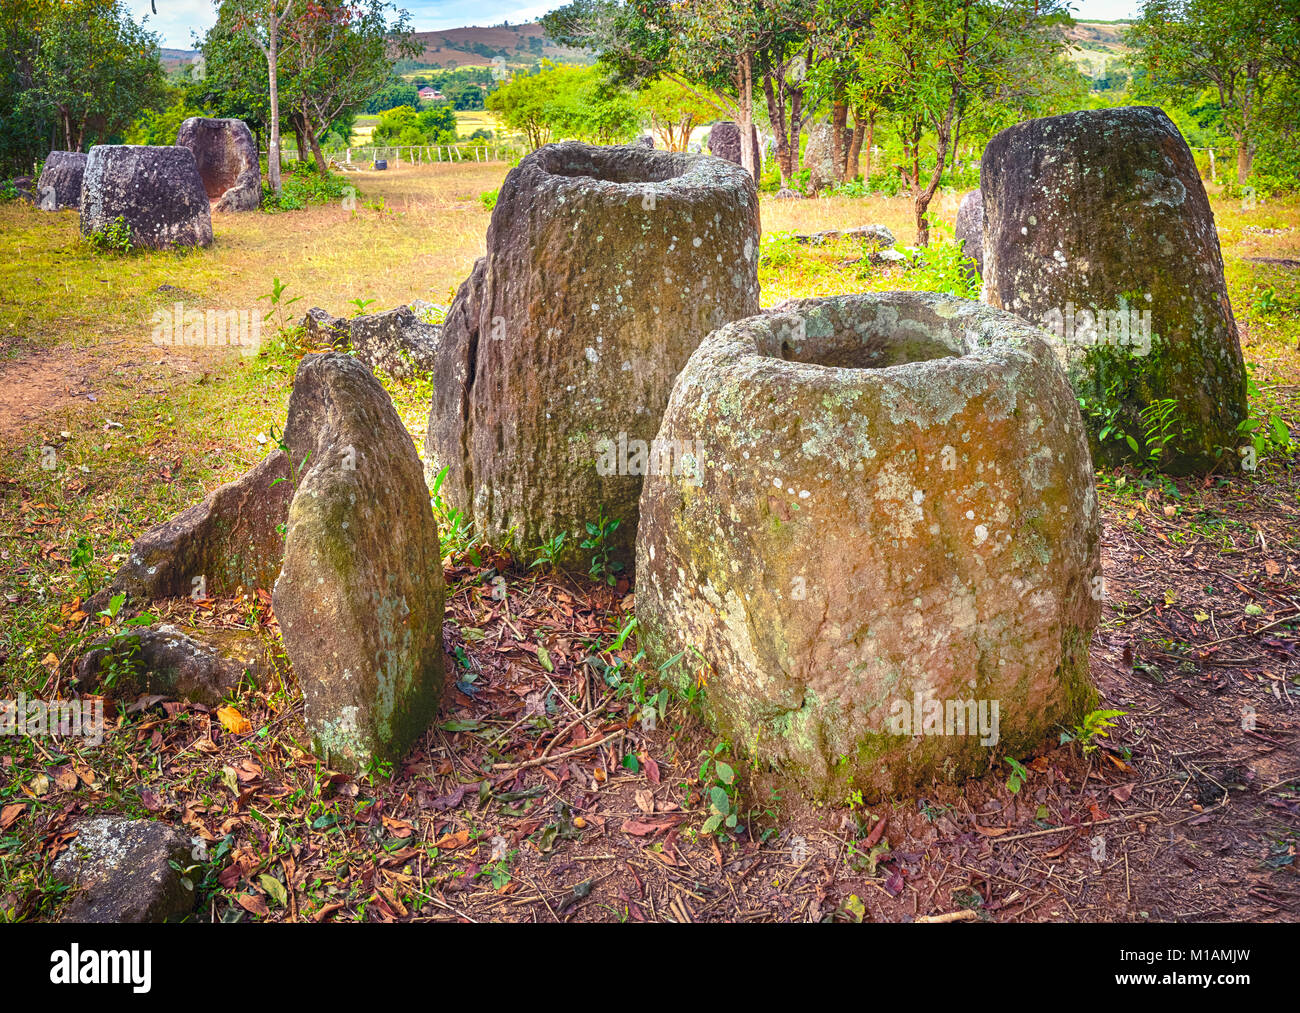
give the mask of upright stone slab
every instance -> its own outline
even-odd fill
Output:
[[[254,211],[259,208],[262,195],[258,152],[251,130],[242,120],[192,117],[183,122],[179,129],[176,144],[192,151],[206,192],[212,203],[212,212]]]
[[[610,543],[618,560],[631,565],[640,489],[648,451],[676,374],[704,336],[724,323],[757,312],[758,205],[753,180],[743,169],[719,159],[626,146],[603,148],[567,142],[540,148],[509,173],[500,191],[487,237],[487,255],[457,294],[440,336],[427,450],[431,468],[449,467],[441,494],[472,516],[478,534],[497,543],[512,531],[515,545],[528,549],[565,534],[564,565],[586,567],[591,554],[577,545],[599,514],[621,521]]]
[[[707,141],[709,153],[718,158],[722,158],[737,165],[742,165],[741,138],[739,125],[732,121],[720,121],[711,127]],[[759,136],[756,127],[752,126],[755,154],[761,156],[761,149],[759,145]]]
[[[818,123],[810,126],[808,133],[809,138],[803,154],[803,164],[810,172],[809,187],[811,192],[818,193],[834,186],[839,180],[834,163],[831,125],[826,123]]]
[[[775,764],[815,794],[839,801],[852,788],[883,795],[985,772],[998,755],[1022,756],[1080,719],[1094,697],[1088,674],[1088,644],[1100,613],[1100,528],[1092,468],[1076,402],[1045,334],[1018,317],[969,301],[928,293],[896,292],[793,301],[710,334],[680,374],[664,415],[658,441],[683,467],[661,467],[643,487],[637,549],[638,640],[650,663],[684,685],[705,683],[704,705],[716,729],[762,764]]]
[[[319,754],[338,770],[362,770],[371,760],[396,761],[421,737],[437,712],[444,676],[442,634],[444,588],[437,528],[416,450],[387,394],[367,368],[349,355],[332,352],[304,356],[296,375],[284,437],[297,471],[297,485],[290,507],[283,568],[272,595],[282,639],[304,695],[306,725]]]
[[[357,317],[348,322],[353,350],[356,356],[373,370],[381,371],[392,378],[405,381],[430,373],[434,369],[441,326],[426,323],[418,317],[409,306],[401,306],[391,310]]]
[[[60,210],[79,207],[87,156],[84,152],[53,151],[46,157],[37,186],[37,204],[43,210]]]
[[[975,261],[977,275],[983,276],[983,203],[981,191],[977,189],[969,192],[963,197],[959,205],[955,222],[955,237],[959,243],[963,243],[963,253]]]
[[[1246,416],[1245,375],[1213,215],[1189,148],[1174,124],[1156,107],[1128,107],[1086,111],[1024,122],[995,135],[984,151],[981,168],[984,217],[984,301],[1021,315],[1053,332],[1076,392],[1085,400],[1094,456],[1109,463],[1148,454],[1153,440],[1169,439],[1155,463],[1167,471],[1182,473],[1236,466],[1237,426]]]
[[[161,146],[98,145],[89,152],[82,188],[80,229],[83,236],[106,230],[120,216],[130,228],[133,245],[158,248],[210,245],[213,239],[209,201],[192,152],[186,147]]]

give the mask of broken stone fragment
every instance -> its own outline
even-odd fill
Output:
[[[334,352],[304,356],[295,377],[284,438],[293,460],[300,463],[289,513],[283,566],[272,596],[283,642],[303,693],[306,723],[317,753],[336,769],[356,771],[375,761],[396,761],[422,736],[436,713],[443,685],[442,619],[444,590],[438,533],[418,454],[388,395],[367,367],[348,355]]]
[[[434,368],[441,327],[422,321],[409,306],[401,306],[388,311],[356,317],[349,321],[354,355],[373,370],[402,381],[431,373]]]
[[[265,646],[257,634],[250,631],[207,629],[186,631],[170,624],[132,628],[117,637],[96,639],[75,666],[79,692],[97,692],[113,700],[132,701],[143,695],[158,696],[215,707],[234,692],[245,679],[261,685],[270,670]]]
[[[113,591],[124,591],[139,599],[231,594],[241,587],[246,591],[272,587],[279,572],[284,540],[280,527],[286,519],[291,492],[288,458],[278,449],[239,479],[216,488],[204,500],[139,536],[107,591],[92,599],[98,607]]]
[[[320,307],[312,307],[299,322],[311,347],[332,347],[337,350],[347,350],[352,340],[350,323],[347,319],[335,317]]]
[[[178,131],[176,145],[192,151],[206,194],[212,202],[212,211],[218,213],[226,212],[255,211],[260,207],[262,196],[258,151],[250,128],[241,120],[192,117],[183,122]]]
[[[173,863],[183,868],[190,864],[191,842],[176,830],[160,822],[112,816],[79,820],[72,826],[79,832],[53,864],[54,879],[73,888],[72,896],[60,918],[66,923],[158,923],[182,917],[194,909],[195,895]]]

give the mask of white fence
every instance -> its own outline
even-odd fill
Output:
[[[404,160],[410,165],[450,162],[487,162],[510,161],[523,155],[521,149],[507,145],[423,145],[419,146],[365,146],[321,151],[326,159],[345,167],[358,167],[372,163],[377,159],[387,159],[393,167],[400,166]],[[281,165],[294,160],[309,160],[313,157],[310,151],[305,153],[295,148],[282,147],[280,153]],[[261,151],[262,158],[267,157],[267,151]]]

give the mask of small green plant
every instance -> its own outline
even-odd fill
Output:
[[[0,203],[7,203],[15,201],[19,198],[20,194],[17,187],[12,179],[5,179],[0,184]]]
[[[1247,364],[1247,381],[1248,415],[1237,427],[1238,434],[1249,441],[1257,461],[1272,451],[1285,452],[1291,448],[1292,438],[1288,427],[1277,411],[1275,403],[1264,394],[1253,376],[1254,364]]]
[[[88,596],[93,595],[95,590],[91,570],[91,566],[95,557],[93,546],[87,535],[78,535],[70,552],[70,563],[80,571],[86,585]]]
[[[479,200],[481,204],[486,210],[493,211],[497,203],[499,192],[498,190],[483,191],[479,196]]]
[[[737,790],[735,769],[720,756],[729,752],[729,744],[724,740],[715,744],[712,750],[701,754],[702,762],[699,771],[699,779],[706,790],[709,814],[701,828],[702,833],[728,837],[737,829],[740,811],[737,802]]]
[[[357,297],[348,301],[356,308],[353,317],[358,317],[364,314],[366,307],[375,302],[375,299],[363,299]]]
[[[131,228],[123,216],[119,215],[103,228],[93,232],[87,237],[87,241],[92,249],[97,252],[129,252],[133,247],[133,240]]]
[[[566,532],[561,532],[551,538],[544,541],[530,550],[534,558],[530,564],[530,568],[545,566],[554,572],[558,568],[558,559],[563,549],[566,538]]]
[[[443,467],[436,476],[431,492],[432,508],[438,524],[441,557],[445,558],[458,554],[466,556],[475,565],[481,565],[481,557],[477,549],[479,538],[471,534],[472,522],[461,510],[450,507],[441,496],[441,488],[449,472],[449,467]]]
[[[1158,465],[1164,457],[1168,446],[1172,441],[1186,432],[1186,427],[1179,415],[1177,399],[1159,399],[1153,401],[1138,414],[1143,429],[1145,450],[1148,463],[1154,466]],[[1131,446],[1134,442],[1131,437],[1127,439]]]
[[[276,276],[273,280],[272,291],[258,297],[258,301],[265,299],[270,301],[270,308],[263,318],[264,322],[270,319],[273,315],[277,317],[277,328],[282,331],[286,328],[285,310],[294,303],[300,300],[300,295],[286,300],[284,294],[288,286]]]
[[[962,252],[961,246],[954,242],[942,242],[918,250],[915,268],[908,274],[908,283],[914,290],[939,292],[958,297],[975,300],[979,298],[980,291],[973,259]]]
[[[598,509],[598,517],[595,523],[589,522],[585,525],[588,536],[579,546],[593,552],[588,575],[613,587],[617,581],[617,575],[623,568],[623,563],[613,560],[613,547],[610,543],[611,537],[621,523],[619,519],[609,519],[603,515],[603,506]]]
[[[1006,783],[1007,790],[1014,794],[1019,792],[1020,788],[1029,778],[1028,770],[1017,760],[1007,755],[1003,760],[1011,768],[1011,773]]]
[[[1095,710],[1086,714],[1081,724],[1074,726],[1070,731],[1062,731],[1060,738],[1061,743],[1077,742],[1082,746],[1084,754],[1090,754],[1098,748],[1098,740],[1109,737],[1107,730],[1116,726],[1114,719],[1128,712],[1117,710]]]

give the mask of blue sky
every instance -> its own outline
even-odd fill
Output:
[[[530,4],[508,0],[399,0],[398,5],[411,13],[416,30],[432,30],[470,25],[489,26],[509,19],[512,23],[534,20],[547,11],[562,4],[563,0]],[[157,15],[152,14],[149,0],[127,0],[127,4],[137,19],[147,15],[149,29],[161,35],[165,48],[192,48],[192,31],[204,31],[214,23],[216,6],[211,0],[155,0]],[[1077,17],[1108,20],[1135,16],[1139,0],[1073,0]]]

